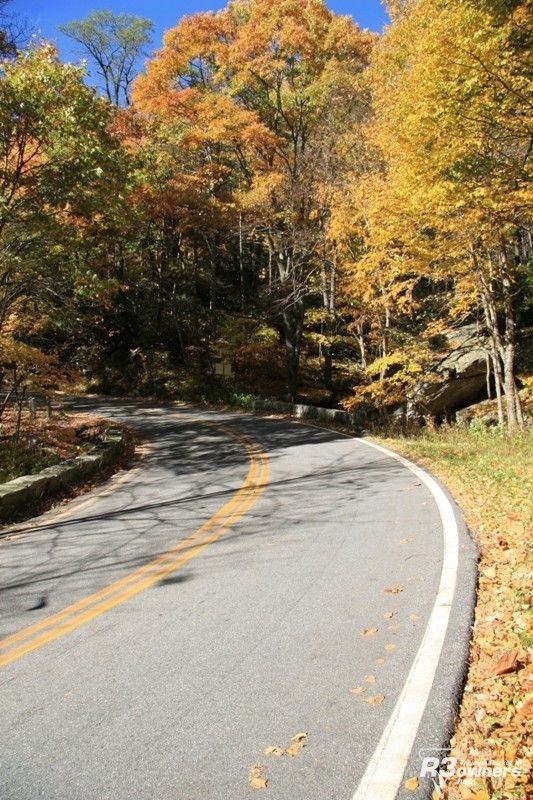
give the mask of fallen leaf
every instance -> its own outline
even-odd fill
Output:
[[[385,611],[384,618],[389,619],[393,618],[394,616],[394,612],[386,612]]]
[[[414,582],[421,581],[425,580],[420,576],[410,576],[408,579],[409,582]]]
[[[388,593],[392,593],[394,594],[403,592],[404,588],[403,585],[399,584],[395,584],[395,585],[388,586],[383,589],[384,592]]]
[[[475,800],[475,795],[474,790],[467,785],[463,783],[458,786],[458,790],[460,795],[463,800]]]
[[[485,788],[477,789],[477,790],[466,785],[466,784],[462,784],[457,788],[459,788],[459,792],[463,800],[490,800],[490,796],[488,792]]]
[[[305,745],[305,740],[308,735],[305,731],[301,733],[299,733],[292,737],[291,742],[285,753],[291,757],[296,757],[300,752]]]
[[[416,791],[419,787],[419,779],[416,777],[412,777],[408,779],[407,779],[404,784],[405,789],[409,790],[410,791]]]
[[[388,630],[394,632],[399,630],[400,629],[400,625],[398,624],[393,624],[388,626]]]
[[[401,544],[405,544],[412,543],[416,540],[412,537],[407,537],[409,538],[404,538],[399,540],[400,545]]]
[[[365,628],[360,631],[361,635],[366,636],[371,636],[375,635],[378,631],[378,629],[376,628]]]
[[[389,643],[385,645],[385,650],[388,651],[392,651],[397,648],[395,643]]]
[[[369,674],[364,676],[364,680],[368,683],[375,683],[376,681],[376,677],[373,675]]]
[[[383,664],[385,663],[385,659],[383,658],[379,658],[375,660],[376,665],[377,664]]]
[[[506,762],[512,762],[516,761],[518,749],[516,745],[510,742],[505,745],[504,754]]]
[[[350,690],[351,692],[357,695],[363,694],[366,688],[359,686]]]
[[[517,732],[520,731],[521,727],[527,723],[533,716],[533,698],[529,699],[528,698],[517,712],[513,718],[512,723],[513,727]]]
[[[409,619],[413,621],[417,621],[419,618],[419,616],[415,613],[413,613],[409,615]]]
[[[513,650],[502,654],[495,666],[493,673],[496,676],[505,675],[514,671],[518,665],[519,650]]]
[[[279,756],[283,756],[285,753],[284,749],[276,745],[277,746],[272,746],[268,747],[264,750],[264,754],[267,755]]]
[[[372,696],[369,696],[363,699],[363,701],[369,704],[375,705],[379,705],[382,704],[385,698],[383,695],[376,695]]]
[[[268,785],[268,779],[263,775],[263,771],[264,767],[260,764],[255,764],[250,768],[249,777],[249,784],[252,789],[259,790],[266,789]]]

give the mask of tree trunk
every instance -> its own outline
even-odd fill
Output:
[[[302,325],[294,309],[286,307],[282,314],[285,340],[286,356],[286,365],[287,391],[289,402],[296,403],[298,382],[298,376],[300,360]]]
[[[472,258],[477,272],[479,292],[491,341],[491,352],[494,368],[499,424],[504,424],[503,404],[501,395],[502,385],[505,393],[507,425],[511,429],[523,424],[523,416],[515,378],[515,364],[516,354],[515,331],[516,326],[512,293],[511,269],[505,245],[503,242],[496,258],[496,266],[492,252],[487,254],[488,271],[484,272],[473,246],[471,250]],[[503,306],[503,334],[500,330],[498,315],[498,298]]]
[[[508,425],[511,429],[524,423],[515,377],[516,343],[516,325],[513,302],[511,277],[512,269],[505,244],[502,241],[501,250],[501,259],[503,307],[505,330],[504,335],[504,375],[507,410]]]
[[[279,298],[278,302],[282,323],[286,354],[285,358],[286,362],[287,393],[290,402],[295,402],[297,394],[298,373],[299,369],[303,328],[303,310],[301,302],[298,296],[299,286],[296,285],[296,280],[292,250],[288,248],[277,249],[272,239],[269,243],[273,255],[275,252],[279,281]]]
[[[333,393],[333,350],[331,340],[334,334],[335,290],[336,292],[335,266],[328,263],[325,247],[323,247],[321,269],[322,298],[324,311],[326,312],[326,318],[322,324],[322,332],[325,338],[326,342],[321,344],[321,352],[323,356],[323,362],[322,367],[324,384],[329,391]],[[327,272],[328,264],[330,268],[329,276]]]

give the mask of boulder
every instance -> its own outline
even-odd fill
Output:
[[[475,324],[464,326],[444,332],[445,346],[449,353],[427,370],[426,377],[416,388],[410,403],[411,408],[424,415],[428,414],[434,417],[444,417],[475,403],[487,398],[487,364],[488,342],[486,335]]]

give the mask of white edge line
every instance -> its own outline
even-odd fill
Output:
[[[410,470],[427,486],[435,501],[441,516],[444,553],[440,582],[437,594],[424,636],[396,705],[352,800],[394,800],[399,790],[433,684],[443,648],[456,588],[458,563],[459,531],[453,507],[442,488],[426,471],[396,453],[378,445],[358,438],[361,443],[378,450],[399,462]]]
[[[395,707],[352,800],[395,800],[401,784],[435,678],[448,628],[456,588],[459,546],[459,531],[453,506],[438,482],[427,472],[399,454],[379,445],[343,432],[336,431],[342,435],[374,449],[399,462],[413,473],[427,486],[437,506],[442,521],[443,561],[439,585],[434,605],[422,641]],[[293,419],[297,423],[323,430],[328,429],[305,420]]]

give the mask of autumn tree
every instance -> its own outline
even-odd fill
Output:
[[[106,11],[92,11],[85,19],[75,20],[60,26],[60,30],[79,44],[83,54],[88,56],[103,84],[107,99],[116,105],[124,104],[129,105],[131,84],[136,74],[139,59],[150,42],[154,24],[148,19],[125,13],[116,13]]]
[[[121,162],[120,151],[108,131],[110,107],[83,84],[83,72],[80,68],[60,63],[54,48],[48,44],[18,54],[17,59],[4,62],[0,79],[0,153],[4,167],[0,182],[0,326],[5,324],[17,303],[34,301],[45,296],[59,298],[63,275],[83,226],[94,225],[111,198],[119,194]]]
[[[475,319],[482,315],[491,340],[490,350],[498,393],[505,391],[509,426],[521,423],[521,410],[515,382],[516,310],[524,275],[531,264],[531,77],[530,70],[531,16],[528,2],[447,3],[409,0],[392,8],[393,20],[379,44],[372,70],[375,116],[371,134],[383,161],[364,186],[355,180],[352,198],[363,249],[355,270],[367,279],[374,270],[374,284],[389,311],[401,316],[402,304],[416,298],[416,286],[428,280],[434,287],[445,286],[448,319]]]
[[[269,255],[269,300],[272,313],[279,320],[286,348],[288,394],[294,398],[301,350],[304,316],[310,294],[320,285],[323,234],[325,215],[322,182],[329,176],[326,165],[334,139],[331,130],[331,111],[343,96],[362,115],[363,96],[359,79],[368,59],[374,37],[359,30],[350,18],[335,16],[321,0],[273,2],[269,0],[235,1],[220,12],[187,17],[165,35],[164,47],[148,65],[146,76],[139,77],[134,94],[138,108],[179,130],[178,141],[185,141],[196,150],[203,168],[196,175],[208,175],[208,193],[223,192],[235,210],[240,233],[261,243]]]

